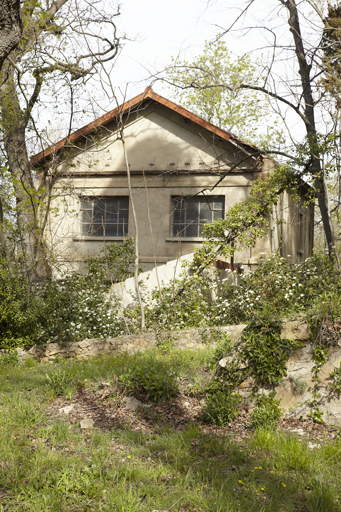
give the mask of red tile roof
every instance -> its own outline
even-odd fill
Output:
[[[167,107],[173,111],[188,119],[212,133],[227,141],[231,140],[238,145],[242,146],[252,152],[258,150],[253,146],[247,143],[241,141],[236,137],[230,133],[210,123],[193,113],[156,93],[148,86],[143,93],[139,95],[119,106],[90,123],[72,133],[68,138],[64,138],[56,143],[50,146],[39,153],[31,157],[31,163],[34,165],[41,163],[46,158],[62,149],[68,143],[74,143],[79,139],[88,135],[100,127],[114,120],[118,115],[127,113],[147,100],[151,100]]]

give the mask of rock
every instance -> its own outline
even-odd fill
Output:
[[[226,357],[225,357],[218,362],[218,365],[222,367],[223,368],[225,368],[227,364],[227,363],[231,362],[233,358],[230,356]]]
[[[71,413],[74,409],[75,406],[74,405],[70,405],[59,409],[59,413],[63,413],[67,415]]]
[[[303,429],[298,428],[290,430],[290,433],[292,433],[302,436],[306,435],[306,433]]]
[[[295,321],[288,321],[284,322],[281,334],[281,338],[293,339],[297,341],[306,341],[310,340],[311,336],[311,332],[307,323],[301,320],[297,320]]]
[[[94,427],[94,421],[91,419],[82,419],[80,423],[80,427],[83,429],[90,429]]]
[[[225,357],[218,362],[219,366],[223,367],[224,368],[230,363],[234,361],[234,359],[232,356],[229,356]],[[238,367],[239,369],[243,369],[247,368],[247,365],[241,361],[238,361]]]
[[[141,406],[142,404],[140,401],[133,397],[125,397],[122,401],[122,408],[128,411],[130,411],[135,412],[137,408]]]
[[[16,347],[14,350],[17,354],[20,360],[24,360],[28,357],[29,357],[28,353],[23,349],[19,347]]]
[[[311,449],[320,448],[320,444],[316,443],[308,442],[308,448]]]

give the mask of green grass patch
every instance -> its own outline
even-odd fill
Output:
[[[97,386],[104,381],[120,387],[120,378],[132,369],[146,365],[151,359],[157,366],[157,371],[166,374],[176,371],[179,380],[193,387],[202,372],[209,371],[213,350],[208,347],[200,351],[155,350],[142,354],[92,358],[85,361],[70,360],[49,364],[21,364],[0,362],[0,511],[54,511],[149,512],[153,510],[179,512],[341,512],[341,440],[324,441],[319,448],[310,449],[306,440],[274,430],[258,428],[241,445],[221,428],[210,431],[199,420],[177,430],[165,422],[148,431],[136,431],[133,422],[128,426],[113,425],[112,430],[82,430],[63,416],[56,418],[47,413],[52,401],[70,398],[76,401],[78,390]]]

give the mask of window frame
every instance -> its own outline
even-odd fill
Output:
[[[202,232],[206,223],[211,224],[219,218],[224,218],[225,212],[225,195],[222,194],[218,195],[178,196],[171,196],[171,228],[170,230],[172,239],[184,239],[203,240]],[[220,203],[219,208],[215,208],[215,202]],[[208,218],[206,205],[211,213]],[[184,206],[184,208],[178,208],[178,205]],[[201,214],[205,209],[205,215]],[[176,227],[182,228],[177,230]]]
[[[79,236],[83,238],[93,238],[97,239],[110,238],[121,239],[127,236],[129,227],[129,196],[125,195],[119,196],[83,196],[79,198],[79,229],[78,227]],[[110,202],[117,202],[117,209],[110,207]]]

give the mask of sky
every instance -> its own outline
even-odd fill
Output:
[[[287,23],[287,12],[278,0],[254,0],[245,17],[241,15],[243,9],[251,0],[174,0],[170,1],[150,0],[122,0],[120,16],[116,18],[117,31],[127,38],[110,74],[111,82],[118,100],[121,103],[143,92],[150,84],[156,92],[172,100],[178,101],[172,90],[154,77],[171,64],[172,56],[191,61],[194,56],[202,52],[206,40],[212,41],[224,30],[232,28],[223,38],[234,57],[250,52],[252,59],[256,59],[266,65],[271,59],[271,50],[274,40],[292,42]],[[82,120],[81,125],[117,106],[110,89],[107,96],[94,97],[100,89],[100,86],[93,96],[90,92],[89,105],[96,105],[98,110],[90,111]],[[277,83],[290,84],[297,77],[283,49],[283,55],[279,54],[279,62],[276,71],[280,79]],[[297,131],[299,140],[303,124],[287,110],[282,110],[291,127]],[[299,3],[306,11],[307,21],[312,15],[308,0]],[[232,23],[240,16],[237,25]],[[240,31],[241,24],[245,30]],[[314,35],[308,34],[310,40]]]
[[[124,92],[128,86],[128,98],[143,91],[145,87],[151,83],[153,74],[162,70],[170,64],[172,58],[180,55],[189,59],[202,50],[206,40],[214,39],[221,29],[217,25],[218,21],[228,23],[228,13],[226,7],[226,3],[221,0],[215,0],[210,2],[206,0],[172,0],[172,2],[160,2],[160,0],[124,0],[121,7],[121,15],[117,20],[118,29],[131,40],[126,42],[113,71],[112,77],[114,84]],[[162,93],[162,87],[160,83],[154,85],[156,91]]]
[[[180,57],[189,61],[197,54],[202,52],[206,40],[213,41],[218,34],[231,27],[235,19],[240,16],[239,22],[223,38],[234,58],[251,51],[252,56],[265,64],[269,59],[269,49],[272,45],[275,37],[290,36],[285,17],[286,11],[277,0],[256,0],[248,10],[246,16],[241,15],[242,10],[249,2],[248,0],[177,0],[170,2],[160,2],[160,0],[123,0],[121,6],[121,14],[117,19],[118,30],[128,38],[114,66],[111,77],[119,102],[129,99],[141,93],[150,84],[157,93],[178,102],[171,88],[159,81],[154,82],[155,75],[170,65],[173,57]],[[283,66],[282,77],[289,72]],[[240,29],[242,23],[246,27],[241,33]],[[285,115],[290,119],[291,115],[289,112]]]

